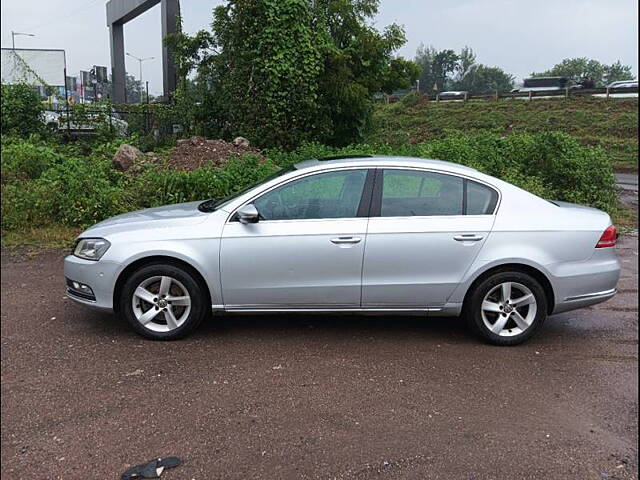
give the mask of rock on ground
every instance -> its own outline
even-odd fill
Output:
[[[126,171],[135,165],[138,160],[144,157],[144,155],[140,150],[133,146],[128,144],[122,144],[118,149],[115,154],[112,160],[112,163],[115,168],[122,171]]]

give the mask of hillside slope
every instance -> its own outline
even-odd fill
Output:
[[[469,132],[490,129],[506,135],[512,132],[537,132],[553,130],[563,131],[573,136],[583,145],[600,146],[608,152],[616,171],[637,171],[638,161],[638,98],[614,98],[610,99],[587,97],[586,98],[522,100],[516,99],[495,101],[442,102],[405,102],[377,106],[374,116],[375,127],[368,140],[387,142],[393,144],[416,143],[444,136],[447,131],[458,130]]]

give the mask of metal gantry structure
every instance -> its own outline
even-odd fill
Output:
[[[126,80],[124,34],[124,24],[132,20],[156,5],[161,4],[161,41],[169,34],[178,32],[178,18],[180,11],[179,0],[109,0],[106,6],[107,25],[110,31],[111,66],[113,87],[112,98],[115,103],[126,101]],[[162,49],[163,95],[165,100],[170,99],[171,95],[175,90],[177,82],[177,75],[174,60],[168,47],[163,43]]]

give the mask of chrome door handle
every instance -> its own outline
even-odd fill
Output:
[[[339,237],[335,238],[332,238],[330,241],[335,244],[356,244],[360,242],[362,238],[358,237]]]
[[[479,235],[471,234],[464,234],[462,235],[457,235],[453,237],[454,240],[462,242],[463,241],[470,241],[474,242],[479,241],[483,239],[483,236]]]

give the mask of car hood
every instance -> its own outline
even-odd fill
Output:
[[[198,201],[163,206],[136,211],[112,217],[93,226],[84,232],[81,236],[86,237],[90,236],[101,237],[111,234],[135,230],[156,229],[174,227],[183,227],[200,223],[204,221],[209,215],[198,210],[198,205],[202,202]]]

